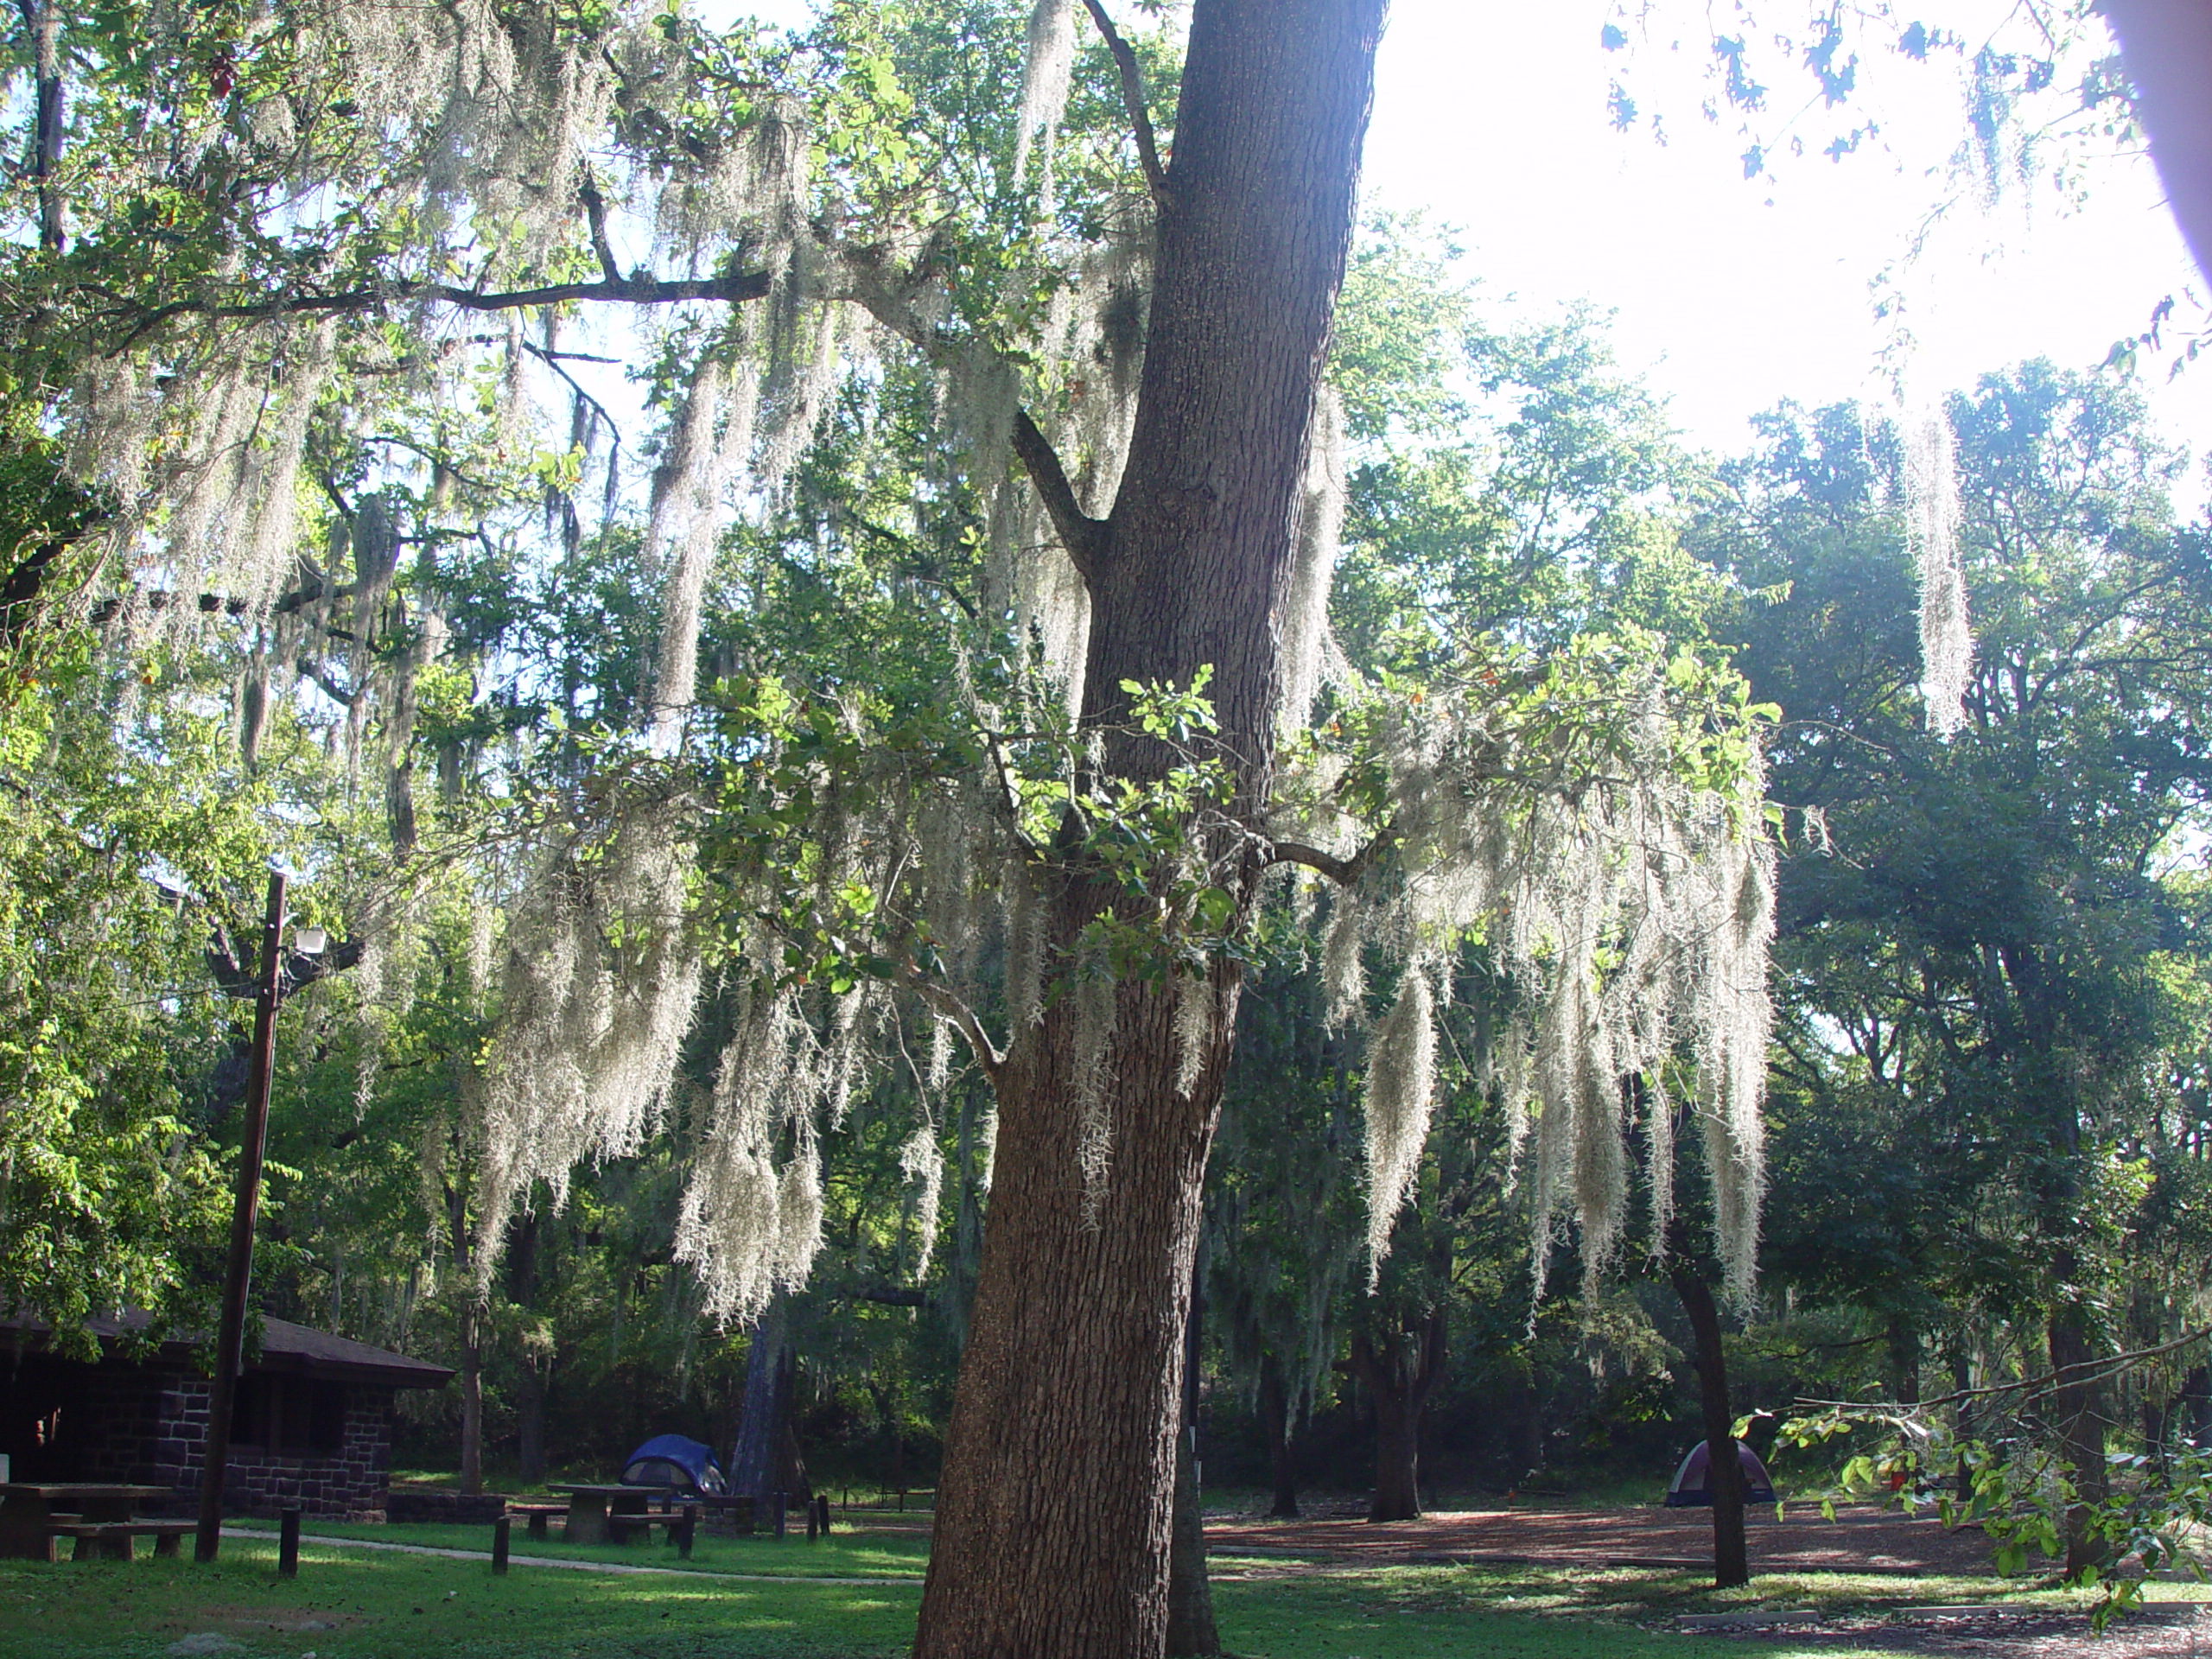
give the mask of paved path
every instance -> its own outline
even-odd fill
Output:
[[[754,1574],[694,1567],[674,1567],[518,1554],[509,1555],[511,1565],[619,1574],[717,1578],[747,1583],[815,1584],[842,1586],[910,1586],[920,1587],[921,1576],[834,1577],[796,1574]],[[383,1551],[462,1560],[490,1562],[490,1551],[303,1534],[300,1543],[334,1548]],[[224,1536],[276,1541],[281,1535],[276,1532],[225,1525]]]

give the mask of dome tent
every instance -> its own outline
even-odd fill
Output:
[[[1712,1501],[1709,1482],[1710,1453],[1707,1442],[1700,1441],[1680,1464],[1664,1499],[1665,1507],[1709,1506]],[[1738,1441],[1737,1446],[1746,1503],[1770,1503],[1777,1501],[1777,1495],[1763,1463],[1749,1446]]]
[[[709,1447],[698,1441],[677,1434],[664,1434],[645,1441],[626,1459],[620,1478],[623,1484],[663,1485],[705,1495],[718,1495],[727,1490],[723,1469]]]

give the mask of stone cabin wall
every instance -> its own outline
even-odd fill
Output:
[[[90,1370],[71,1435],[90,1479],[166,1486],[175,1497],[146,1507],[188,1516],[196,1511],[212,1384],[190,1372],[149,1366],[103,1365]],[[308,1516],[332,1519],[383,1520],[392,1443],[391,1387],[371,1382],[347,1382],[340,1446],[334,1453],[269,1453],[255,1447],[233,1447],[226,1465],[226,1508],[251,1516],[272,1516],[294,1505]]]

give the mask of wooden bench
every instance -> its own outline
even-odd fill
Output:
[[[549,1536],[549,1522],[552,1518],[565,1517],[569,1512],[569,1506],[563,1503],[542,1503],[509,1502],[505,1512],[511,1516],[520,1516],[526,1519],[526,1531],[529,1538],[543,1541]]]
[[[72,1560],[100,1559],[134,1560],[136,1538],[150,1537],[155,1540],[154,1557],[174,1559],[179,1557],[181,1538],[196,1531],[196,1522],[187,1521],[87,1522],[54,1516],[47,1525],[48,1561],[58,1561],[60,1540],[67,1537],[73,1541]]]

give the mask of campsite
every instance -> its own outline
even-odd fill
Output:
[[[16,0],[0,30],[0,1654],[1187,1659],[1698,1652],[2152,1659],[2212,1631],[2212,29],[2203,0]]]

